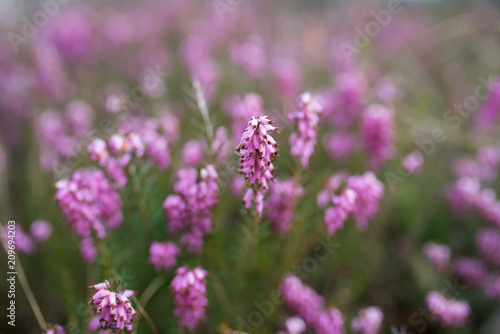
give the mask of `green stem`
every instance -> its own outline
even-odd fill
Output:
[[[195,92],[196,97],[196,101],[203,119],[205,127],[209,148],[211,150],[213,139],[214,141],[214,132],[213,127],[210,120],[209,115],[207,104],[204,96],[203,89],[199,81],[195,79],[193,81],[193,85]]]
[[[47,324],[40,309],[35,297],[31,289],[23,269],[23,267],[18,256],[16,254],[16,267],[17,277],[19,281],[31,307],[39,325],[42,331],[47,330]],[[8,255],[8,248],[5,238],[1,238],[3,246]],[[2,231],[5,231],[4,225],[1,222],[0,225]]]
[[[110,255],[102,239],[96,238],[96,243],[100,256],[100,264],[103,277],[103,279],[109,279],[111,276],[111,260]]]
[[[252,233],[252,237],[250,245],[249,254],[249,255],[245,264],[245,268],[247,268],[247,269],[252,265],[257,245],[258,241],[258,230],[259,226],[260,218],[256,211],[253,212]]]
[[[158,289],[165,283],[167,279],[165,275],[158,275],[148,286],[144,291],[139,299],[140,303],[145,307],[151,298]]]
[[[153,322],[149,315],[139,301],[135,296],[131,296],[134,301],[139,311],[145,319],[147,322],[151,330],[154,334],[158,334],[159,333],[157,328]],[[137,328],[138,328],[139,322],[138,320]]]

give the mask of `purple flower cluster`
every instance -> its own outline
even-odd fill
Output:
[[[183,233],[180,244],[186,246],[188,251],[192,253],[200,253],[203,245],[203,237],[212,231],[212,209],[217,204],[218,188],[216,181],[218,177],[216,170],[212,165],[208,165],[204,168],[202,168],[199,174],[195,168],[187,168],[179,170],[177,174],[178,179],[174,187],[174,189],[177,194],[168,196],[164,202],[162,207],[166,210],[169,226],[170,233]]]
[[[374,217],[379,210],[380,201],[381,201],[384,195],[384,185],[376,177],[372,172],[366,172],[362,175],[358,175],[350,176],[348,180],[348,186],[356,192],[357,196],[353,215],[357,223],[358,230],[365,230],[368,225],[368,221]]]
[[[476,126],[480,129],[491,129],[500,119],[500,78],[497,77],[493,79],[491,86],[489,88],[489,94],[485,102],[479,111],[476,120]]]
[[[257,35],[250,35],[244,42],[240,44],[232,44],[230,52],[231,56],[231,60],[236,64],[242,66],[249,77],[254,79],[260,77],[260,76],[265,65],[266,57],[264,49],[264,43],[262,39]]]
[[[436,318],[441,325],[446,328],[459,328],[464,326],[471,311],[471,310],[467,302],[448,299],[438,292],[432,291],[426,296],[426,305],[432,316]]]
[[[449,247],[446,245],[429,242],[424,245],[423,251],[425,255],[431,264],[438,270],[443,270],[449,265],[451,253]]]
[[[289,141],[292,156],[300,158],[301,163],[304,168],[307,168],[309,162],[310,156],[314,153],[314,149],[317,141],[317,135],[319,120],[319,115],[323,112],[322,108],[312,97],[310,93],[306,92],[300,96],[299,104],[297,109],[289,115],[289,121],[296,121],[296,128],[297,132],[293,132],[290,137]]]
[[[170,242],[153,242],[150,248],[150,254],[148,262],[155,267],[156,270],[160,270],[163,269],[167,271],[171,269],[176,265],[177,261],[177,256],[180,255],[180,250],[174,243]]]
[[[307,326],[303,319],[297,316],[287,318],[284,322],[284,329],[283,331],[279,331],[278,334],[300,334],[304,332],[307,328]]]
[[[325,334],[340,334],[344,332],[343,326],[344,322],[342,314],[338,309],[332,308],[324,310],[324,299],[320,296],[311,288],[306,285],[295,275],[287,275],[282,281],[280,285],[280,289],[283,295],[285,304],[290,311],[298,316],[310,327],[315,329],[316,333]]]
[[[487,272],[485,266],[482,261],[472,258],[464,257],[460,257],[454,261],[454,270],[458,277],[464,281],[468,285],[472,287],[477,287],[482,286],[485,280]]]
[[[476,245],[480,253],[485,261],[495,266],[500,266],[500,231],[493,229],[486,228],[481,230],[476,233]]]
[[[245,207],[249,210],[254,201],[258,214],[261,215],[263,210],[263,195],[269,191],[269,183],[274,181],[274,167],[272,162],[278,154],[278,145],[270,133],[277,131],[277,127],[273,126],[273,122],[266,116],[260,116],[256,117],[252,117],[243,133],[239,144],[237,150],[240,156],[240,170],[252,187],[248,189],[244,197]]]
[[[284,181],[279,180],[271,186],[269,199],[266,204],[268,211],[266,216],[270,220],[272,228],[277,234],[285,234],[292,228],[293,212],[296,204],[297,198],[303,195],[303,189],[294,178]]]
[[[63,180],[59,181],[54,185],[57,189],[55,198],[58,203],[59,207],[66,219],[70,224],[71,229],[81,238],[89,238],[94,231],[98,238],[104,238],[106,234],[106,229],[111,229],[118,228],[121,224],[123,218],[121,210],[122,203],[118,194],[111,186],[103,172],[93,168],[75,170],[70,180]]]
[[[94,117],[94,112],[87,103],[80,101],[72,101],[67,106],[63,114],[55,110],[47,110],[40,115],[37,122],[37,135],[40,142],[40,163],[43,169],[48,171],[54,169],[58,161],[72,156],[77,153],[81,142],[86,139],[91,131]]]
[[[109,281],[106,281],[89,287],[94,290],[98,290],[92,297],[89,302],[95,313],[97,313],[100,318],[101,328],[106,329],[113,329],[118,333],[122,333],[126,331],[132,331],[132,322],[136,312],[132,306],[128,298],[134,295],[134,291],[128,290],[118,291],[120,292],[111,291]]]
[[[377,170],[388,160],[393,157],[395,149],[394,146],[394,139],[395,135],[394,128],[394,112],[390,107],[379,105],[371,105],[363,112],[362,116],[361,129],[364,146],[368,153],[368,165],[373,169]]]
[[[45,334],[66,334],[66,332],[63,327],[57,324],[54,325],[49,327],[45,332]]]
[[[383,320],[383,314],[379,307],[372,306],[360,310],[359,315],[352,320],[351,326],[353,333],[368,334],[377,334],[381,327]]]
[[[329,179],[324,190],[318,194],[317,202],[320,207],[327,207],[324,219],[330,236],[334,235],[336,231],[342,228],[349,215],[353,212],[356,206],[356,201],[358,197],[357,193],[353,189],[348,186],[347,175],[343,174],[336,174]]]
[[[403,160],[402,164],[405,170],[411,174],[415,174],[420,172],[424,163],[422,155],[419,152],[415,151],[410,153],[403,158]]]
[[[170,287],[173,293],[176,306],[174,314],[179,320],[179,326],[193,330],[200,322],[205,320],[206,318],[205,310],[208,304],[208,301],[206,295],[206,278],[207,272],[200,267],[190,269],[186,266],[177,269],[175,278],[172,281]]]

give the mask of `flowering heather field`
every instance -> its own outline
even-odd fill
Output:
[[[102,333],[150,333],[409,334],[421,333],[500,334],[500,101],[500,7],[493,1],[280,1],[221,0],[95,1],[46,0],[39,2],[0,2],[0,231],[2,264],[0,333]]]

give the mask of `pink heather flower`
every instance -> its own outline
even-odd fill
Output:
[[[285,100],[289,100],[293,98],[297,93],[298,95],[302,82],[302,75],[300,66],[294,58],[288,57],[277,57],[272,62],[272,74],[275,87],[278,94],[281,98]]]
[[[111,229],[118,228],[121,224],[123,218],[121,210],[122,204],[121,200],[118,194],[112,187],[102,171],[92,168],[80,169],[74,172],[71,179],[58,181],[55,185],[57,191],[55,197],[59,207],[69,224],[74,233],[83,238],[90,237],[92,232],[95,232],[96,236],[100,238],[104,238],[106,234],[106,229]]]
[[[94,242],[92,238],[84,238],[80,243],[80,254],[85,263],[89,265],[90,264],[94,261],[97,255],[97,250],[95,246]]]
[[[30,228],[30,232],[35,242],[43,242],[49,238],[51,236],[52,232],[52,228],[50,224],[44,220],[36,220],[31,224]]]
[[[426,305],[432,316],[434,316],[441,325],[446,328],[459,328],[464,326],[468,317],[471,312],[468,302],[451,300],[446,298],[438,292],[432,291],[426,296]]]
[[[464,257],[460,257],[454,261],[454,269],[458,277],[462,280],[468,285],[472,287],[478,287],[482,285],[485,280],[486,274],[487,273],[486,268],[482,261],[477,259]]]
[[[156,270],[160,270],[163,269],[167,271],[171,269],[175,266],[177,262],[176,257],[180,254],[180,250],[174,243],[170,242],[153,242],[150,248],[150,254],[148,262],[155,267]]]
[[[45,332],[45,334],[66,334],[66,333],[63,327],[57,324],[56,324],[52,326],[51,325],[47,326],[49,327]]]
[[[231,182],[230,190],[233,195],[235,196],[239,196],[243,193],[243,189],[245,186],[246,182],[244,177],[240,175],[235,175],[237,176],[234,176]]]
[[[476,159],[480,164],[482,168],[481,175],[481,179],[486,181],[490,181],[495,179],[498,175],[500,164],[500,147],[496,146],[484,146],[479,149],[476,155]]]
[[[200,170],[199,176],[196,169],[192,168],[187,168],[179,170],[177,174],[178,179],[174,187],[174,189],[177,194],[168,196],[164,202],[162,207],[166,210],[169,226],[170,233],[183,233],[180,244],[186,246],[188,251],[192,253],[199,253],[203,245],[203,237],[212,231],[212,209],[217,204],[218,188],[216,181],[218,177],[217,173],[212,165],[208,165]]]
[[[378,169],[388,160],[393,157],[395,149],[394,146],[394,139],[395,135],[394,130],[394,113],[392,109],[388,107],[380,105],[371,105],[363,112],[362,116],[361,129],[363,142],[368,154],[368,163],[371,169]]]
[[[458,178],[479,178],[481,174],[480,167],[478,163],[475,159],[471,158],[465,158],[457,158],[453,160],[451,166],[451,170],[454,176]]]
[[[344,334],[344,320],[342,314],[337,308],[331,308],[326,311],[321,312],[318,317],[314,326],[316,334]]]
[[[500,266],[500,231],[493,229],[482,229],[476,233],[476,246],[484,259],[488,262],[496,266]]]
[[[355,148],[356,144],[356,137],[350,134],[338,133],[339,134],[329,135],[324,138],[323,145],[325,149],[331,158],[331,159],[335,161],[339,160],[343,160],[349,156]]]
[[[173,314],[179,319],[179,326],[190,330],[194,330],[198,324],[206,319],[205,309],[207,308],[208,302],[206,295],[206,278],[207,272],[200,267],[190,269],[186,266],[177,269],[175,278],[172,281],[170,287],[172,291],[176,307]]]
[[[500,78],[494,78],[493,82],[489,88],[489,94],[484,104],[480,109],[476,119],[476,126],[480,129],[491,129],[500,119]]]
[[[255,93],[247,93],[244,97],[234,96],[227,98],[224,102],[224,108],[227,113],[232,116],[233,120],[233,127],[232,125],[233,136],[239,136],[245,129],[245,122],[253,116],[262,116],[264,113],[263,104],[263,100],[261,96]]]
[[[500,201],[497,200],[495,192],[491,189],[484,189],[479,193],[475,199],[474,205],[477,213],[487,221],[495,226],[500,227]]]
[[[272,229],[278,234],[284,235],[292,228],[293,212],[296,204],[297,198],[303,195],[303,189],[297,182],[295,179],[290,179],[286,181],[278,181],[271,186],[271,194],[266,204],[268,209],[267,218],[271,221]]]
[[[425,255],[429,261],[435,268],[439,270],[443,270],[449,265],[450,259],[450,255],[451,255],[449,247],[446,245],[429,242],[424,245],[423,251]]]
[[[202,143],[199,141],[193,140],[186,143],[182,151],[182,161],[184,165],[191,166],[195,166],[197,165],[203,160],[204,156],[204,151]]]
[[[273,122],[266,116],[258,116],[251,119],[242,135],[239,146],[236,149],[240,156],[240,170],[252,187],[247,190],[243,200],[247,209],[251,208],[252,202],[255,206],[259,217],[263,210],[263,202],[264,196],[269,190],[269,182],[274,182],[274,168],[272,161],[278,154],[278,145],[270,133],[278,130],[278,128],[273,126]]]
[[[69,126],[72,133],[79,135],[85,135],[85,132],[90,130],[92,127],[94,119],[94,112],[88,103],[81,101],[77,100],[73,100],[66,106],[65,111],[65,116],[66,122]]]
[[[333,99],[330,103],[331,107],[330,112],[331,116],[330,117],[332,125],[333,125],[341,129],[346,129],[354,123],[358,116],[363,103],[363,98],[366,93],[367,86],[366,79],[362,71],[361,71],[352,67],[347,70],[338,73],[335,79],[335,90],[332,97]]]
[[[322,107],[317,102],[313,100],[310,93],[307,92],[301,95],[299,104],[297,109],[288,116],[289,120],[296,122],[296,128],[297,132],[293,132],[290,137],[289,141],[292,156],[300,158],[301,163],[304,168],[307,168],[310,157],[313,154],[317,139],[317,133],[319,121],[319,116],[322,112]]]
[[[265,65],[266,57],[264,50],[263,40],[257,35],[250,35],[244,43],[232,45],[230,53],[232,61],[237,64],[241,65],[245,70],[248,76],[254,79],[260,76]]]
[[[368,221],[375,216],[379,209],[380,202],[384,195],[384,185],[376,177],[372,172],[366,172],[362,175],[352,176],[348,178],[348,186],[356,192],[356,203],[353,215],[357,223],[358,230],[365,230],[368,225]]]
[[[355,209],[358,196],[355,190],[349,187],[346,175],[340,174],[336,174],[329,179],[324,190],[318,194],[317,200],[319,207],[328,207],[325,212],[325,222],[330,236],[333,236],[337,230],[343,228],[344,224],[348,217]]]
[[[269,189],[268,183],[274,181],[273,173],[274,169],[272,161],[278,154],[278,145],[270,133],[278,130],[278,128],[273,126],[273,122],[266,116],[259,116],[257,117],[252,117],[241,137],[240,143],[237,150],[241,157],[240,162],[241,173],[246,177],[250,184],[266,193]]]
[[[452,210],[458,215],[462,214],[468,210],[475,202],[480,190],[480,184],[478,180],[474,178],[468,178],[464,177],[459,179],[452,184],[447,186],[445,189],[445,196],[448,203]]]
[[[25,233],[20,225],[16,224],[13,230],[9,229],[7,225],[4,228],[4,235],[2,236],[6,242],[11,239],[10,237],[14,236],[16,251],[26,254],[30,255],[34,253],[36,249],[35,243],[30,236]],[[13,232],[8,233],[12,230]]]
[[[215,132],[215,137],[213,141],[211,150],[214,155],[219,163],[226,160],[228,154],[230,149],[227,130],[221,126]]]
[[[493,299],[499,300],[500,302],[500,276],[496,275],[498,276],[491,275],[486,282],[485,287],[485,294],[488,298]]]
[[[358,316],[352,320],[351,327],[353,332],[357,333],[366,334],[377,334],[381,327],[383,320],[383,314],[380,308],[372,306],[365,308],[360,311]]]
[[[128,290],[124,290],[116,292],[111,290],[109,282],[105,280],[105,282],[91,286],[92,289],[97,291],[92,297],[89,303],[94,311],[96,313],[100,316],[101,328],[105,329],[110,328],[117,330],[117,333],[122,333],[125,331],[132,331],[132,322],[136,312],[128,298],[134,295],[134,291]]]
[[[284,298],[284,303],[290,311],[299,316],[306,322],[306,324],[312,327],[317,323],[318,318],[323,311],[324,299],[311,288],[306,285],[295,275],[288,275],[281,281],[280,288]]]
[[[405,170],[411,174],[418,173],[421,171],[423,164],[423,159],[422,155],[418,152],[414,151],[404,157],[403,160],[402,164]]]
[[[285,320],[284,325],[284,331],[278,333],[285,334],[301,334],[305,331],[307,326],[303,319],[297,316],[293,316]]]

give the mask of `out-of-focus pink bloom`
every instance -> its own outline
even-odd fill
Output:
[[[324,138],[323,146],[324,146],[327,152],[332,159],[333,160],[343,160],[349,156],[354,149],[356,144],[356,137],[352,135],[343,133],[336,133],[338,134],[329,135]]]
[[[107,281],[89,287],[97,291],[92,297],[89,303],[94,311],[96,313],[100,316],[101,328],[105,329],[110,328],[122,331],[125,329],[128,331],[132,331],[132,323],[135,316],[136,312],[128,298],[134,295],[134,291],[126,290],[116,292],[111,290],[110,283]]]
[[[429,242],[424,245],[423,251],[425,255],[429,261],[435,268],[439,270],[443,270],[449,265],[451,253],[449,247],[446,245]]]
[[[263,41],[258,35],[250,35],[244,43],[240,44],[235,44],[231,46],[231,58],[233,62],[242,66],[245,70],[249,77],[254,79],[260,76],[265,65],[265,56]]]
[[[297,182],[295,179],[291,179],[284,181],[278,181],[272,185],[269,198],[266,205],[268,209],[267,217],[271,222],[273,230],[278,234],[285,234],[291,229],[292,225],[293,215],[297,199],[299,197],[303,195],[303,189]]]
[[[351,327],[353,332],[363,334],[377,334],[381,327],[383,320],[383,314],[379,307],[372,306],[360,310],[359,315],[352,320]]]
[[[300,96],[300,101],[297,109],[288,116],[289,120],[296,122],[296,131],[291,134],[289,141],[292,156],[300,158],[301,163],[304,168],[307,168],[310,157],[313,154],[317,139],[317,135],[319,120],[319,116],[322,112],[322,107],[317,102],[313,100],[310,93],[305,93]]]
[[[485,286],[485,294],[488,298],[493,299],[500,300],[500,276],[496,275],[498,276],[491,275],[487,280]]]
[[[348,186],[355,191],[357,195],[355,208],[353,214],[356,221],[358,229],[364,230],[368,227],[368,222],[379,210],[380,202],[384,195],[384,185],[376,177],[373,172],[366,172],[362,175],[358,175],[349,177],[348,182]]]
[[[307,325],[313,327],[316,325],[318,318],[323,312],[324,299],[320,296],[311,288],[306,285],[295,275],[287,275],[282,281],[280,285],[280,289],[283,295],[285,304],[290,311],[299,316],[305,321]]]
[[[396,87],[392,81],[388,78],[384,78],[380,79],[376,82],[375,91],[379,99],[384,102],[392,102],[397,99],[399,93]]]
[[[491,86],[487,88],[489,88],[489,94],[480,110],[478,115],[476,119],[476,126],[480,129],[491,129],[500,119],[500,78],[497,77],[493,79]]]
[[[477,259],[464,257],[460,257],[454,261],[454,269],[458,277],[462,280],[468,285],[472,287],[477,287],[481,286],[484,282],[486,275],[486,268],[482,261]]]
[[[150,254],[148,262],[155,267],[156,270],[164,269],[164,270],[168,271],[175,266],[177,262],[176,257],[180,254],[180,250],[174,243],[170,242],[153,242],[150,248]]]
[[[218,162],[221,162],[226,160],[230,148],[227,131],[225,127],[220,126],[215,132],[215,136],[214,140],[212,144],[212,152],[215,156]]]
[[[251,117],[256,116],[262,116],[264,113],[263,104],[263,100],[261,96],[255,93],[247,93],[244,97],[234,96],[225,99],[224,103],[224,110],[232,117],[233,121],[232,132],[233,130],[233,136],[239,140],[240,137],[245,128],[245,124]]]
[[[43,242],[49,238],[51,236],[52,232],[52,228],[50,224],[46,221],[42,220],[35,220],[30,227],[30,232],[33,238],[36,242]]]
[[[472,178],[479,178],[481,174],[480,167],[475,159],[469,158],[458,158],[453,160],[451,166],[451,170],[454,176],[458,178],[465,178],[463,177]]]
[[[316,322],[313,326],[317,334],[344,334],[344,320],[342,314],[337,308],[331,308],[327,310],[320,313]]]
[[[66,107],[65,112],[66,123],[71,127],[71,132],[75,134],[85,136],[89,131],[92,127],[93,122],[94,118],[94,112],[90,106],[86,102],[78,100],[74,100],[69,103]]]
[[[404,157],[403,160],[402,164],[405,170],[411,174],[418,173],[421,171],[423,164],[424,161],[422,156],[419,152],[415,151],[414,151]]]
[[[380,105],[371,105],[363,112],[361,126],[362,135],[364,146],[368,154],[368,163],[371,169],[379,169],[388,160],[393,157],[395,149],[394,144],[394,113],[392,109],[388,107]]]
[[[94,242],[92,238],[85,238],[81,240],[80,245],[80,254],[82,258],[86,264],[90,264],[94,261],[97,256],[97,250],[95,246]]]
[[[205,310],[208,304],[208,301],[206,295],[206,278],[207,272],[199,266],[191,270],[186,266],[177,269],[175,278],[172,281],[170,287],[173,293],[176,306],[174,314],[179,320],[179,326],[193,331],[200,322],[205,321],[206,317]]]
[[[4,233],[3,237],[6,243],[9,239],[10,240],[14,239],[16,251],[26,254],[31,255],[35,252],[36,249],[35,244],[31,237],[25,233],[20,225],[16,224],[14,228],[10,230],[9,226],[12,227],[12,225],[6,225],[4,228]]]
[[[500,164],[500,147],[496,146],[484,146],[479,149],[476,156],[477,160],[481,166],[481,173],[480,178],[485,181],[490,181],[495,179],[498,175]]]
[[[462,214],[470,208],[475,202],[480,190],[480,184],[478,180],[474,178],[468,178],[464,177],[459,179],[452,184],[447,186],[445,189],[445,196],[448,203],[452,210],[457,214]]]
[[[498,230],[486,228],[481,230],[476,233],[476,246],[482,256],[485,260],[487,262],[500,267],[500,233]]]
[[[244,177],[240,175],[236,175],[232,180],[230,188],[231,192],[234,196],[239,196],[243,193],[243,189],[245,186],[246,182]]]
[[[201,142],[196,140],[192,140],[187,142],[184,146],[182,153],[182,161],[184,165],[191,166],[195,166],[199,164],[203,160],[204,156],[204,151],[203,146]]]
[[[284,323],[284,331],[278,333],[287,334],[302,334],[306,329],[306,324],[303,319],[297,316],[293,316],[286,319]]]
[[[80,169],[74,172],[71,179],[58,181],[55,185],[57,191],[55,197],[60,209],[74,232],[82,238],[90,237],[93,230],[98,238],[104,238],[106,234],[106,229],[112,229],[120,226],[123,218],[121,210],[122,203],[119,196],[110,184],[102,171],[92,168],[87,169]]]
[[[484,189],[475,197],[474,207],[479,215],[487,221],[497,227],[500,227],[500,201],[496,200],[496,195],[493,189]]]
[[[212,231],[212,209],[217,204],[218,188],[216,181],[218,177],[217,173],[212,165],[207,165],[206,168],[201,169],[199,176],[196,169],[192,168],[180,169],[177,174],[178,180],[173,188],[177,194],[168,196],[164,202],[162,207],[166,210],[169,226],[170,233],[183,233],[180,244],[187,246],[187,250],[192,253],[199,253],[203,245],[203,237]]]
[[[348,186],[347,176],[343,174],[336,174],[329,179],[324,190],[318,194],[317,200],[319,207],[328,207],[325,212],[325,222],[330,236],[333,236],[337,230],[343,228],[344,224],[348,217],[354,210],[356,206],[357,194],[353,189]]]
[[[277,57],[272,62],[272,74],[274,81],[275,88],[279,96],[284,100],[288,100],[292,99],[295,95],[299,93],[302,82],[302,74],[300,66],[297,61],[293,58],[289,57]]]
[[[436,318],[441,325],[446,328],[460,328],[464,326],[471,311],[468,302],[451,300],[446,298],[438,292],[432,291],[426,296],[426,305],[432,316]]]
[[[63,327],[57,324],[53,325],[54,326],[49,325],[48,329],[43,333],[47,334],[66,334],[66,332]]]

